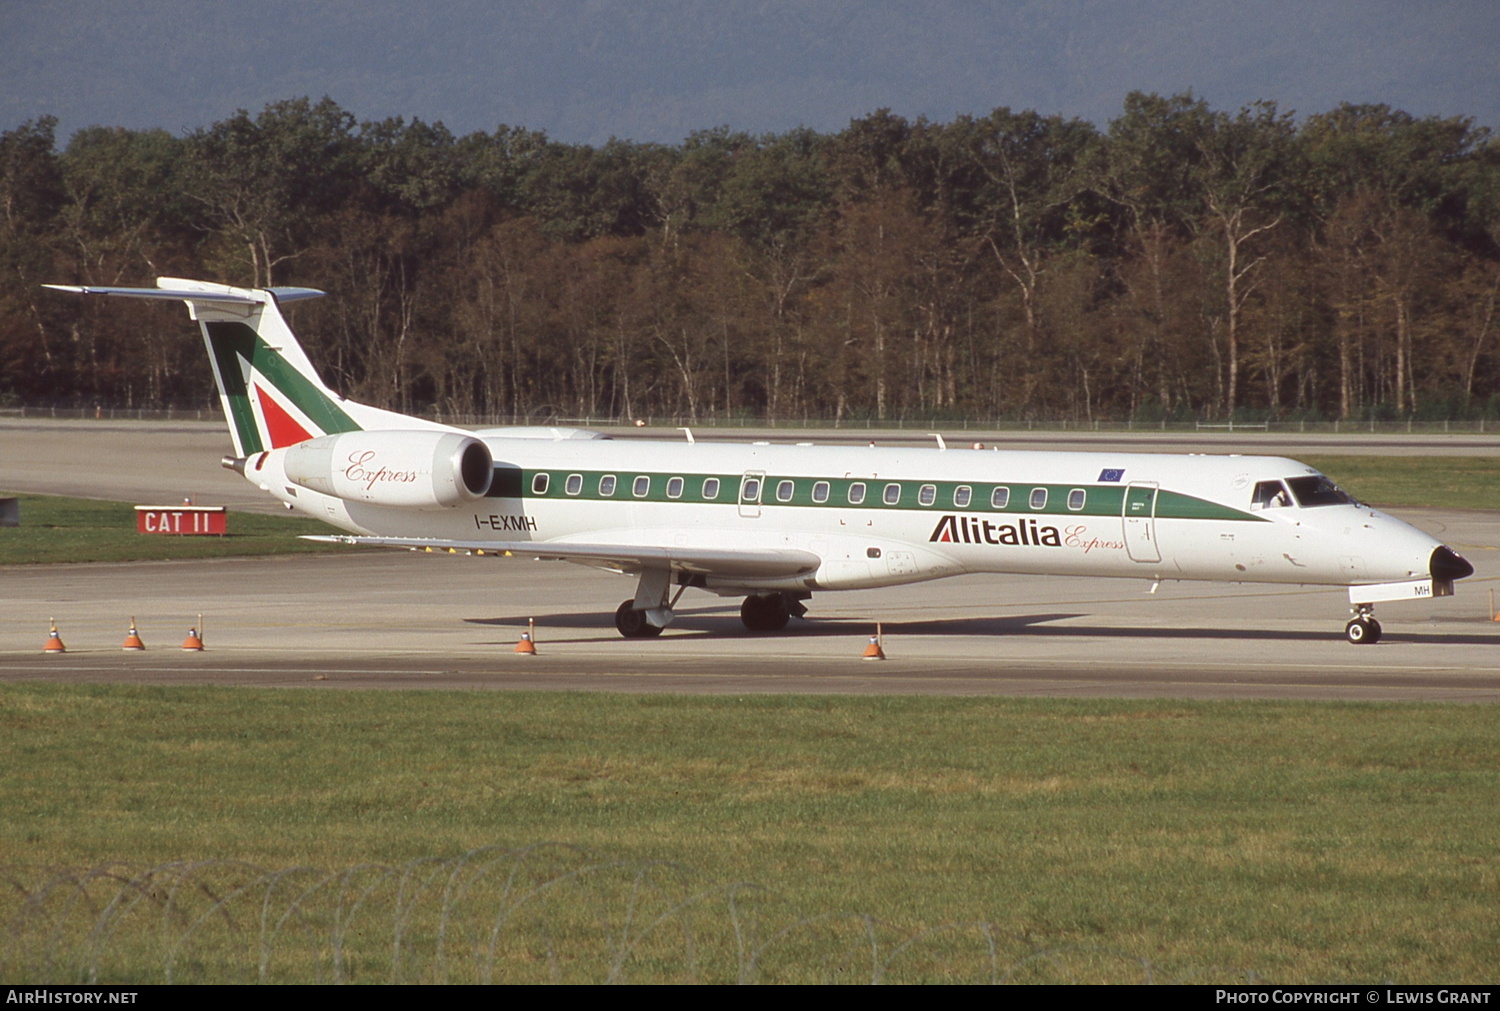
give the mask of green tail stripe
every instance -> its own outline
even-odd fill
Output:
[[[231,421],[239,435],[243,453],[256,453],[266,448],[256,425],[239,359],[244,358],[272,385],[326,434],[360,430],[360,426],[309,379],[290,365],[246,324],[238,322],[208,322],[205,326],[226,397]]]
[[[231,422],[237,432],[242,452],[247,455],[262,451],[265,447],[258,432],[237,354],[253,361],[256,342],[255,332],[244,324],[227,322],[210,322],[205,324]]]

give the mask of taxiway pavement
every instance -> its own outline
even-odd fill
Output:
[[[1377,646],[1352,647],[1342,639],[1348,597],[1340,590],[1163,583],[1154,595],[1145,581],[973,576],[884,590],[816,595],[809,616],[775,637],[746,633],[738,621],[738,602],[689,590],[673,626],[659,640],[625,641],[613,630],[612,611],[633,589],[633,580],[561,563],[372,551],[275,558],[0,568],[0,680],[298,686],[313,688],[490,688],[735,693],[767,692],[984,694],[1140,697],[1500,701],[1500,624],[1491,620],[1490,593],[1500,579],[1500,513],[1406,510],[1398,514],[1449,543],[1477,567],[1453,598],[1379,605],[1385,636]],[[216,464],[228,447],[222,429],[204,424],[35,422],[0,422],[0,492],[22,490],[170,502],[196,492],[201,503],[267,505],[251,487]],[[516,656],[511,649],[530,618],[537,622],[538,657]],[[887,662],[859,659],[878,621],[884,631]],[[56,617],[68,653],[42,656],[48,620]],[[177,645],[204,614],[205,653],[183,652]],[[119,649],[132,615],[149,649],[142,654]],[[1296,455],[1296,445],[1259,450]]]

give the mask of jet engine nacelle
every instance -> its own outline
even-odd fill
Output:
[[[306,441],[285,450],[284,471],[288,480],[305,488],[347,500],[386,506],[421,509],[450,508],[480,499],[488,492],[493,476],[493,457],[484,443],[468,435],[449,432],[375,430],[324,436]]]

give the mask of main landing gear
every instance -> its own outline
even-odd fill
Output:
[[[615,613],[615,627],[624,638],[641,639],[658,637],[674,617],[673,609],[689,582],[683,582],[669,598],[670,576],[664,571],[648,570],[643,572],[636,596],[621,603]],[[747,596],[742,604],[740,615],[745,628],[752,632],[776,632],[785,628],[791,617],[803,617],[808,610],[803,602],[812,595],[807,592],[772,592]]]
[[[652,624],[648,619],[645,610],[636,608],[634,598],[622,602],[615,614],[615,625],[620,634],[627,638],[647,638],[659,636],[665,627]]]
[[[616,629],[626,638],[649,638],[658,636],[674,617],[673,609],[688,585],[685,581],[679,586],[675,595],[671,595],[672,573],[665,568],[646,568],[641,571],[635,597],[622,602],[615,614]]]
[[[1359,604],[1353,610],[1355,617],[1348,622],[1345,629],[1346,637],[1352,645],[1373,644],[1379,641],[1382,630],[1380,624],[1373,618],[1373,604]]]
[[[807,597],[789,593],[771,593],[746,597],[741,608],[741,619],[746,629],[752,632],[773,632],[783,630],[791,617],[803,617],[806,613],[806,606],[801,602]]]
[[[739,619],[749,631],[780,631],[791,618],[799,618],[807,612],[807,604],[801,603],[812,594],[796,594],[792,592],[771,592],[771,594],[752,594],[739,607]],[[636,605],[637,597],[620,601],[615,610],[615,626],[626,639],[654,639],[672,618],[672,604],[676,603],[676,597],[655,612]],[[651,616],[662,620],[664,624],[655,624]]]

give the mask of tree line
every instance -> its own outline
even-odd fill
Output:
[[[331,386],[349,396],[400,410],[538,421],[561,417],[1058,419],[1468,417],[1500,414],[1500,355],[1495,346],[1500,275],[1500,142],[1467,118],[1415,117],[1383,105],[1350,105],[1299,118],[1266,101],[1226,113],[1189,94],[1131,93],[1108,126],[1007,108],[941,123],[875,112],[830,135],[804,129],[758,136],[716,127],[673,146],[613,140],[599,147],[562,143],[518,126],[456,137],[439,122],[361,121],[329,99],[281,101],[176,137],[165,130],[81,129],[59,150],[53,119],[42,117],[0,135],[0,404],[186,407],[213,402],[208,371],[180,313],[145,304],[63,298],[40,283],[141,284],[158,275],[323,288],[332,297],[292,308],[292,323]]]

